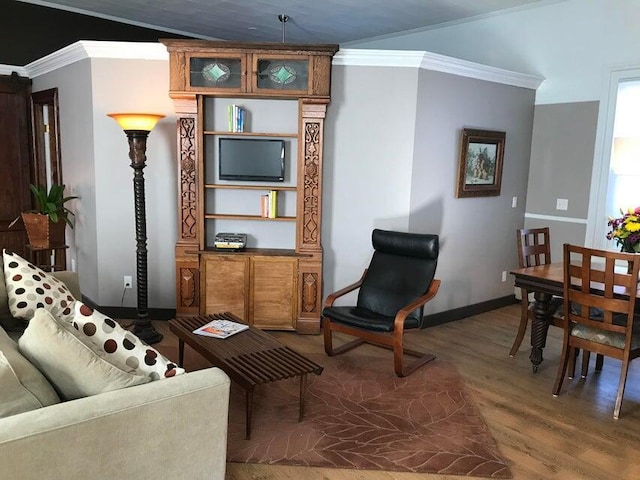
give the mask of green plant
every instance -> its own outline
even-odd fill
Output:
[[[72,229],[73,225],[69,217],[75,215],[64,204],[69,201],[78,198],[77,196],[64,196],[65,184],[52,184],[47,193],[46,187],[42,185],[38,186],[31,184],[30,189],[36,201],[36,209],[29,211],[33,213],[39,213],[44,215],[48,215],[52,222],[56,223],[61,219],[65,221]]]

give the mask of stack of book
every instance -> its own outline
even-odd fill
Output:
[[[236,104],[228,105],[228,124],[230,132],[244,132],[245,110],[244,108]]]
[[[265,218],[277,218],[277,191],[272,189],[269,193],[261,196],[261,216]]]

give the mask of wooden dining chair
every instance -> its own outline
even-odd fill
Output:
[[[564,244],[563,250],[564,276],[564,306],[565,312],[563,346],[562,354],[553,391],[553,396],[558,396],[571,358],[575,358],[574,351],[578,349],[614,358],[622,361],[621,371],[614,410],[614,419],[618,418],[623,397],[630,360],[640,356],[640,320],[636,320],[634,313],[640,266],[640,256],[636,254],[611,252]],[[615,267],[621,263],[629,268]]]
[[[549,228],[522,229],[517,230],[517,246],[519,267],[522,268],[548,264],[551,264]],[[534,315],[532,307],[529,303],[529,292],[526,288],[521,288],[521,316],[517,334],[509,353],[512,358],[516,354],[524,338],[529,320]],[[561,327],[563,325],[562,320],[562,298],[553,296],[551,304],[553,311],[551,324]]]

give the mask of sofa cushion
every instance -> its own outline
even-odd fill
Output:
[[[114,320],[99,312],[92,309],[80,301],[77,301],[74,306],[74,314],[71,320],[73,326],[80,336],[84,337],[85,341],[92,342],[101,352],[110,361],[124,369],[128,368],[133,369],[138,374],[147,376],[152,380],[168,378],[184,373],[184,369],[180,368],[155,349],[142,341],[132,333],[125,329]]]
[[[75,299],[65,284],[53,276],[46,273],[15,253],[3,250],[4,275],[5,279],[9,308],[13,317],[28,321],[32,318],[37,308],[44,308],[56,316],[60,317],[72,314],[72,304]]]
[[[27,389],[22,384],[6,358],[0,350],[0,418],[2,418],[42,407],[37,398]]]
[[[109,362],[92,343],[86,341],[86,337],[79,335],[69,323],[56,319],[46,309],[38,308],[18,342],[20,350],[49,380],[57,389],[61,397],[68,400],[87,396],[149,382],[149,377],[134,373],[133,369],[123,369]]]
[[[33,365],[19,352],[18,346],[0,327],[0,354],[3,360],[0,366],[0,411],[0,417],[32,409],[59,403],[60,399],[55,390],[38,369]],[[18,401],[18,397],[24,400],[24,404]]]

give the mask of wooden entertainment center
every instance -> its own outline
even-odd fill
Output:
[[[240,43],[174,39],[162,40],[170,54],[170,92],[177,118],[178,186],[178,239],[175,250],[176,272],[176,316],[205,315],[228,311],[263,329],[294,330],[300,333],[319,333],[322,299],[322,176],[324,121],[330,97],[331,63],[338,45],[302,45],[279,43]],[[218,138],[266,138],[283,140],[286,145],[284,182],[221,181],[218,172]],[[218,232],[244,232],[248,237],[247,248],[239,252],[215,250],[212,239]],[[260,215],[260,196],[275,190],[279,199],[276,218],[268,218]],[[244,132],[233,132],[227,116],[230,105],[242,105],[247,113]]]

